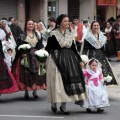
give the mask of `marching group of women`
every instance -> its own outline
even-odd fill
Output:
[[[8,40],[0,32],[0,62],[1,60],[0,69],[0,94],[7,94],[21,90],[25,91],[25,98],[29,100],[29,90],[33,90],[33,96],[38,99],[37,90],[43,89],[47,89],[47,94],[48,100],[51,104],[51,109],[55,114],[57,111],[57,103],[60,102],[61,104],[60,108],[61,113],[65,115],[69,115],[69,113],[66,109],[66,102],[75,101],[79,105],[86,108],[86,112],[92,112],[91,108],[96,108],[98,112],[103,112],[103,107],[109,106],[108,96],[106,90],[104,83],[103,76],[105,74],[112,76],[112,82],[108,83],[118,85],[117,80],[110,65],[103,52],[104,47],[106,42],[106,37],[100,31],[100,26],[97,21],[93,21],[89,30],[82,44],[81,50],[82,54],[87,54],[90,60],[87,64],[88,67],[84,70],[82,69],[86,66],[83,63],[79,53],[77,50],[74,35],[70,29],[69,22],[69,18],[66,14],[61,14],[53,23],[57,22],[47,30],[42,22],[39,22],[36,28],[36,24],[32,19],[27,20],[25,26],[25,30],[18,38],[16,43],[12,41],[12,37]],[[40,75],[38,75],[39,66],[39,62],[36,58],[34,52],[40,49],[44,49],[49,52],[49,56],[46,62],[46,82],[42,80]],[[14,45],[10,47],[12,50],[15,56],[13,63],[11,71],[6,63],[5,55],[5,51],[7,52],[8,48],[5,46],[6,50],[3,50],[3,45],[4,41],[8,42],[8,43],[12,42]],[[29,61],[29,67],[26,68],[21,62],[22,58],[26,57],[26,54],[20,53],[18,47],[23,44],[28,44],[31,46],[31,50],[27,57]],[[43,29],[39,29],[39,25]],[[12,33],[7,37],[11,37]],[[85,78],[86,75],[87,81]]]

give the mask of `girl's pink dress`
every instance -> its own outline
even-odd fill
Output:
[[[88,95],[88,99],[83,102],[85,104],[82,104],[82,107],[89,108],[98,108],[110,106],[108,98],[107,90],[105,85],[103,84],[104,82],[103,78],[102,71],[101,69],[97,69],[96,71],[92,71],[91,69],[88,69],[84,71],[84,75],[86,76],[86,81],[85,79],[86,83],[86,86]]]

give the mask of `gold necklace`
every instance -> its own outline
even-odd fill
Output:
[[[98,45],[100,47],[99,35],[98,33],[97,36],[93,33],[94,37],[95,35],[97,47]]]
[[[26,34],[32,39],[34,38],[34,34],[32,34],[32,37],[30,34]]]

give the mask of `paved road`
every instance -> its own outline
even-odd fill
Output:
[[[74,102],[70,103],[67,104],[67,108],[70,112],[71,113],[69,116],[65,116],[61,115],[59,109],[58,111],[55,115],[51,112],[50,105],[47,101],[46,95],[46,91],[42,90],[38,92],[38,93],[40,97],[38,100],[35,100],[32,96],[32,92],[30,92],[30,99],[28,100],[26,100],[22,97],[24,96],[24,92],[20,92],[14,93],[10,95],[1,95],[0,98],[0,120],[55,120],[78,120],[119,120],[120,118],[120,87],[116,87],[110,86],[112,87],[108,87],[108,90],[110,102],[111,106],[106,108],[105,107],[105,112],[101,114],[96,113],[96,111],[95,111],[91,114],[86,113],[85,109],[81,108],[73,103]],[[116,62],[111,62],[112,65],[118,77],[120,78],[120,63]],[[58,107],[58,109],[60,105],[59,103]]]

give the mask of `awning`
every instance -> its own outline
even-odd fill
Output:
[[[97,7],[98,6],[117,6],[117,0],[96,0]]]

